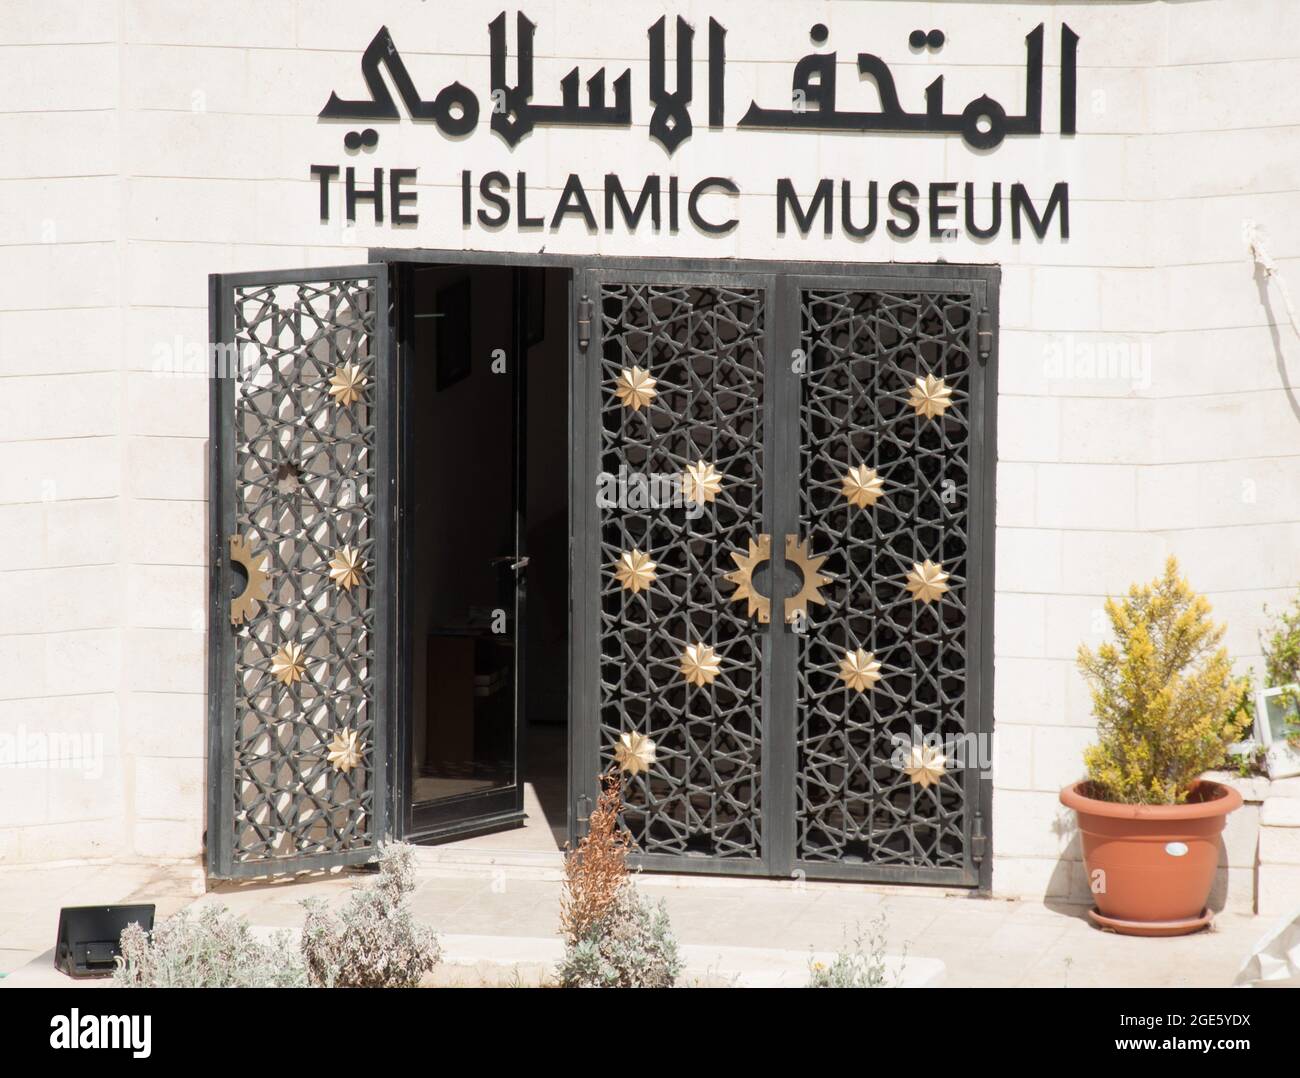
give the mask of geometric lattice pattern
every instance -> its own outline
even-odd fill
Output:
[[[831,555],[823,568],[834,577],[826,606],[814,606],[798,645],[796,733],[796,859],[961,869],[967,856],[969,822],[961,772],[949,770],[934,787],[915,784],[898,765],[898,751],[928,735],[955,737],[965,734],[967,665],[966,596],[970,486],[970,383],[976,302],[970,294],[815,289],[800,292],[801,343],[808,359],[800,406],[800,533],[811,538],[811,550]],[[936,603],[917,602],[904,586],[911,567],[928,559],[943,566],[950,590]],[[909,388],[927,374],[943,379],[952,392],[950,407],[937,418],[924,418],[909,402]],[[850,689],[838,676],[841,659],[855,648],[874,653],[882,678],[866,693]],[[843,494],[842,478],[849,467],[873,468],[884,482],[884,496],[868,507],[853,507]]]
[[[376,554],[375,323],[377,319],[375,281],[365,279],[234,288],[234,344],[241,359],[234,410],[236,531],[248,539],[255,558],[267,557],[269,596],[235,635],[233,859],[236,863],[340,852],[374,844],[371,828],[375,730],[373,693],[375,638],[372,577]],[[331,739],[344,728],[357,734],[362,762],[353,770],[337,770],[327,759]],[[329,577],[329,561],[345,546],[358,554],[363,569],[355,586],[345,589]],[[302,647],[301,678],[284,680],[273,675],[274,658],[287,644]],[[352,368],[359,398],[346,404],[330,394],[331,380],[341,368]]]
[[[632,730],[654,739],[657,759],[647,772],[625,778],[625,822],[642,853],[758,860],[762,855],[761,817],[763,636],[723,576],[736,568],[729,551],[745,551],[762,530],[764,359],[764,294],[761,290],[617,283],[600,286],[599,315],[602,320],[600,466],[607,493],[600,512],[600,740],[603,764],[610,766],[619,736]],[[675,482],[688,466],[707,460],[722,477],[715,499],[699,505],[673,495]],[[613,573],[619,556],[634,549],[647,553],[657,568],[652,586],[638,592],[622,586]],[[721,669],[709,685],[688,684],[680,669],[682,651],[695,643],[716,649]],[[653,398],[642,408],[627,407],[615,393],[620,373],[638,367],[655,379]]]

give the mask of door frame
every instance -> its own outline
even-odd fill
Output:
[[[997,264],[930,262],[869,262],[599,255],[393,247],[370,247],[368,261],[388,264],[391,276],[399,263],[459,265],[502,265],[572,270],[568,284],[569,354],[574,357],[578,347],[577,278],[585,270],[637,273],[716,275],[723,279],[778,276],[774,299],[788,280],[798,287],[797,279],[828,278],[839,284],[923,284],[950,280],[983,286],[987,324],[982,319],[976,333],[990,332],[979,399],[971,399],[972,448],[983,461],[980,504],[969,530],[980,550],[972,563],[981,580],[981,607],[969,620],[970,646],[979,656],[969,667],[968,697],[976,709],[976,733],[994,735],[994,685],[993,640],[995,581],[995,484],[997,460],[997,408],[1001,267]],[[590,803],[584,792],[591,778],[579,757],[578,709],[585,671],[572,608],[570,612],[569,701],[568,830],[571,842],[583,834]],[[992,885],[992,780],[967,770],[967,795],[975,816],[972,838],[977,891],[988,893]],[[874,878],[883,882],[954,885],[952,879],[927,878],[928,870],[895,868]],[[572,596],[574,569],[572,537],[590,524],[571,498],[570,513],[570,587]],[[571,474],[577,464],[583,433],[575,426],[579,409],[570,408],[569,455]],[[392,753],[404,719],[393,710],[390,719],[390,775],[393,767]],[[404,821],[394,800],[398,783],[389,782],[389,821]],[[727,865],[728,873],[763,876],[766,870]],[[846,880],[851,875],[834,871],[837,866],[822,866],[817,874]],[[690,870],[686,864],[656,864],[645,867],[679,872]],[[861,881],[875,876],[854,871],[850,877]],[[769,336],[778,351],[787,342]],[[575,386],[569,382],[569,399],[573,402]],[[479,831],[501,827],[487,822]],[[794,874],[806,874],[802,863]],[[701,864],[699,871],[717,871]]]

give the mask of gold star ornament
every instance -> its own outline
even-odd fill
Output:
[[[362,581],[366,565],[357,551],[348,545],[335,552],[335,556],[329,563],[329,576],[339,586],[346,590],[350,590]]]
[[[353,364],[346,364],[337,367],[331,379],[329,392],[339,405],[348,406],[360,399],[367,379],[360,366]]]
[[[934,745],[921,743],[913,744],[902,768],[913,784],[927,788],[938,784],[945,772],[946,759],[943,753]]]
[[[920,601],[928,604],[940,599],[949,588],[947,583],[949,576],[940,565],[926,559],[922,564],[914,563],[911,571],[907,574],[906,583],[907,590],[911,593],[914,601]]]
[[[846,651],[840,663],[839,676],[849,689],[861,692],[872,690],[881,677],[881,664],[875,659],[874,653],[859,649]]]
[[[710,462],[702,460],[687,467],[682,478],[683,493],[686,498],[700,505],[714,501],[721,489],[722,477]]]
[[[719,674],[721,665],[720,660],[713,648],[699,642],[686,647],[681,656],[680,669],[687,682],[702,687],[711,684]]]
[[[941,378],[936,378],[930,373],[923,378],[917,377],[913,386],[909,387],[909,403],[918,414],[928,419],[932,419],[941,415],[952,403],[952,391]]]
[[[851,505],[860,508],[871,507],[883,494],[883,481],[875,470],[864,465],[850,467],[842,479],[842,492]]]
[[[635,593],[648,589],[656,577],[657,564],[637,548],[631,551],[623,552],[616,563],[614,573],[623,588]]]
[[[647,772],[656,759],[656,746],[653,740],[635,731],[623,733],[615,747],[614,753],[615,761],[624,772],[634,776],[642,772]]]
[[[615,383],[615,394],[624,406],[634,411],[646,406],[656,397],[656,380],[649,373],[638,366],[622,369]]]
[[[271,671],[272,675],[286,685],[290,685],[302,679],[305,673],[305,648],[292,642],[280,648],[273,657]]]
[[[345,773],[360,765],[362,758],[362,746],[357,732],[345,727],[335,734],[329,746],[327,760],[336,770]]]

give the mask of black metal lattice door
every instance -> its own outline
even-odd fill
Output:
[[[574,749],[570,771],[580,824],[598,773],[615,766],[624,773],[625,819],[645,868],[985,885],[991,719],[992,332],[997,271],[916,267],[867,279],[851,270],[815,277],[794,272],[703,274],[606,270],[579,273],[574,383]]]
[[[209,313],[214,367],[211,400],[211,490],[208,862],[217,876],[249,876],[360,862],[371,857],[385,829],[386,728],[391,657],[388,599],[391,592],[392,395],[387,267],[366,266],[212,277]]]
[[[577,358],[574,523],[581,549],[575,563],[574,647],[576,728],[583,735],[573,755],[573,790],[588,790],[625,734],[653,738],[658,762],[628,782],[625,819],[647,864],[672,869],[682,864],[755,874],[770,874],[770,725],[765,714],[771,640],[730,597],[724,575],[734,567],[728,554],[770,531],[771,508],[764,491],[771,446],[768,411],[770,278],[588,273],[576,283],[592,306],[593,344]]]

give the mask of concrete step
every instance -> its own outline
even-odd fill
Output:
[[[685,944],[678,947],[685,969],[678,983],[741,987],[804,987],[808,984],[810,960],[829,964],[835,957],[833,953],[754,947],[735,947]],[[556,938],[485,935],[447,935],[440,937],[444,950],[442,979],[450,969],[473,970],[473,976],[488,984],[538,984],[538,972],[547,976],[563,956],[563,943]],[[934,958],[885,956],[887,985],[901,987],[937,987],[943,984],[945,970],[943,962]]]
[[[855,892],[880,895],[962,898],[976,900],[981,898],[974,889],[939,885],[927,886],[831,880],[809,880],[800,875],[788,879],[777,878],[658,872],[636,872],[637,885],[652,889],[739,889],[749,897],[792,892]],[[501,874],[510,879],[563,880],[564,857],[560,851],[529,851],[461,846],[454,844],[416,848],[415,860],[420,878],[439,877],[462,877],[483,878]]]

